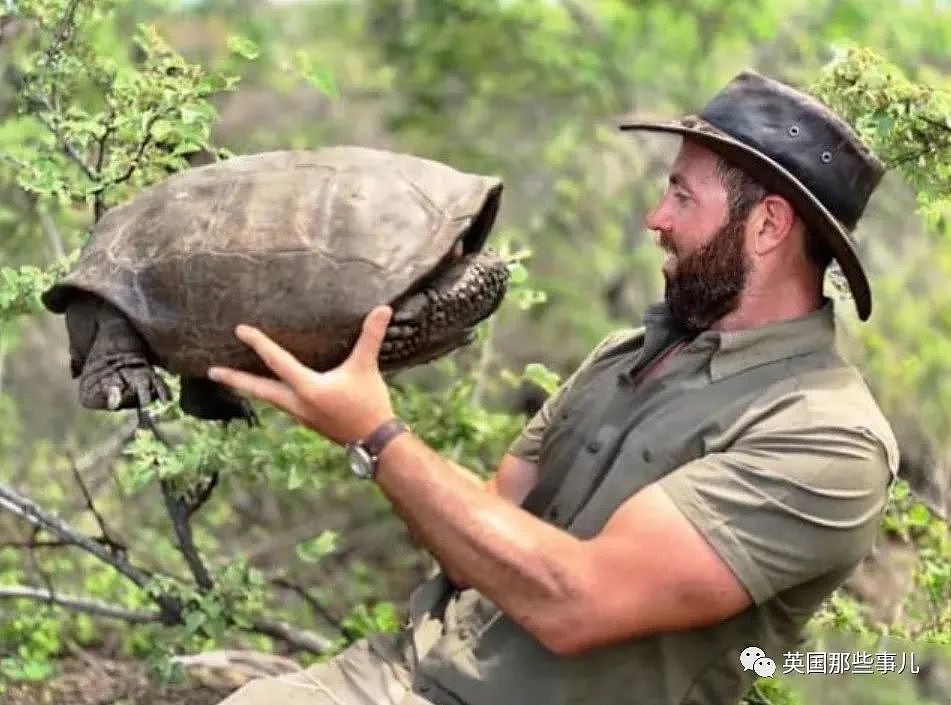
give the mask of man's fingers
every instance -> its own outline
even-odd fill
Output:
[[[250,347],[279,378],[285,381],[295,388],[301,388],[309,381],[312,371],[301,363],[290,353],[285,350],[257,328],[243,324],[236,327],[235,333],[238,338]]]
[[[364,367],[376,367],[381,346],[385,336],[386,330],[393,313],[392,308],[384,305],[372,309],[364,320],[360,337],[349,359],[358,365]]]
[[[304,410],[299,398],[291,387],[284,382],[263,377],[226,367],[211,367],[208,371],[208,377],[213,381],[218,382],[234,389],[275,405],[295,415],[301,415]]]

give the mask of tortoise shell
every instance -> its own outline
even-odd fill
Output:
[[[234,325],[243,322],[256,325],[312,368],[325,370],[343,360],[359,333],[361,320],[375,305],[397,301],[432,275],[445,260],[460,236],[465,238],[467,252],[480,249],[496,216],[502,186],[497,178],[464,173],[436,161],[376,149],[342,146],[310,151],[277,151],[244,156],[185,171],[146,189],[133,200],[110,210],[98,223],[71,273],[43,295],[44,304],[53,312],[63,312],[77,288],[105,298],[127,316],[163,366],[173,373],[203,376],[212,363],[263,372],[261,361],[233,336]]]

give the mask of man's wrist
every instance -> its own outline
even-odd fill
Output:
[[[347,444],[347,454],[351,469],[357,476],[363,479],[375,479],[380,456],[387,446],[398,436],[410,430],[407,424],[395,416],[379,424],[366,435]]]

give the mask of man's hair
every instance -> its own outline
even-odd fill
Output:
[[[729,223],[745,220],[754,206],[766,196],[768,192],[764,187],[740,168],[730,164],[722,156],[717,157],[716,172],[727,193]],[[806,227],[804,234],[805,253],[823,272],[833,258],[833,252],[825,240]]]

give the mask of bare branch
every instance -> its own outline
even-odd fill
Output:
[[[119,455],[127,444],[132,440],[138,427],[138,423],[134,415],[130,415],[126,420],[104,439],[94,446],[85,450],[75,458],[77,471],[85,475],[95,468],[102,468],[109,465],[115,456]],[[108,476],[108,468],[90,479],[93,493]]]
[[[53,548],[59,548],[73,546],[73,542],[60,540],[29,540],[27,541],[8,541],[0,542],[0,548],[26,548],[30,549]]]
[[[297,648],[315,653],[326,653],[333,650],[335,646],[333,641],[321,635],[311,631],[297,629],[282,621],[260,617],[252,620],[253,631],[281,640]]]
[[[150,612],[125,608],[117,606],[98,600],[52,592],[45,588],[29,586],[14,585],[12,586],[0,586],[0,599],[16,599],[21,598],[32,599],[58,605],[72,611],[106,617],[119,619],[132,623],[145,623],[158,622],[162,620],[161,613],[157,611]]]
[[[103,518],[96,508],[92,497],[78,469],[75,459],[69,455],[70,467],[74,477],[82,492],[86,506],[95,518],[100,530],[100,536],[99,541],[114,551],[117,555],[124,556],[127,551],[126,545],[114,538],[107,527]]]
[[[297,595],[306,602],[313,612],[340,632],[345,633],[340,619],[332,614],[316,597],[302,586],[282,576],[270,577],[269,581],[275,586],[289,590]]]
[[[56,139],[58,145],[65,155],[69,157],[72,161],[80,167],[86,177],[91,181],[98,183],[99,179],[93,172],[83,157],[75,146],[68,142],[60,129],[53,120],[48,119],[38,112],[35,116],[53,135]],[[39,96],[38,101],[43,109],[54,114],[54,109],[45,96]]]
[[[58,261],[65,257],[65,250],[62,238],[51,216],[42,209],[37,208],[37,212],[41,227],[46,235],[52,249],[54,258]]]
[[[0,392],[2,392],[4,377],[4,370],[7,352],[7,339],[2,335],[0,335]]]
[[[191,513],[189,503],[178,492],[169,480],[164,479],[159,482],[167,512],[172,522],[178,542],[178,546],[199,588],[206,591],[214,587],[213,581],[194,543],[193,535],[190,523]],[[172,446],[159,430],[147,409],[138,408],[139,427],[150,431],[157,440],[167,447]],[[200,502],[206,501],[217,480],[213,479],[206,495]]]
[[[50,574],[44,569],[37,556],[33,547],[27,549],[32,566],[42,580],[45,587],[48,592],[53,596],[55,589]],[[34,526],[31,537],[31,541],[35,541],[37,536],[42,529]]]
[[[191,529],[189,507],[186,501],[180,497],[171,483],[167,480],[161,480],[160,485],[166,508],[173,525],[178,542],[178,546],[198,586],[203,590],[211,590],[215,585],[194,543],[193,534]]]
[[[107,148],[107,142],[114,132],[116,128],[115,116],[116,118],[115,106],[111,98],[107,98],[108,104],[108,115],[105,128],[97,140],[97,149],[95,171],[96,175],[101,175]],[[94,196],[94,222],[98,223],[105,211],[104,190],[98,190]]]
[[[189,517],[193,515],[207,502],[218,483],[219,479],[219,472],[213,472],[205,485],[197,490],[194,498],[189,501],[188,508]]]
[[[83,549],[111,566],[138,586],[145,587],[151,579],[151,575],[132,564],[123,557],[117,555],[97,541],[83,534],[68,524],[55,514],[41,508],[34,502],[10,487],[0,483],[0,506],[33,525],[44,529],[63,540],[67,541]]]

